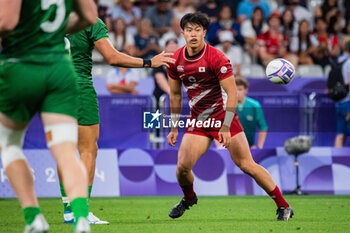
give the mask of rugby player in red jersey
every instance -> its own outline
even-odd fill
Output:
[[[244,172],[254,178],[258,185],[262,187],[277,204],[277,220],[287,221],[293,214],[293,210],[284,199],[279,189],[266,169],[255,163],[250,152],[249,146],[236,113],[237,99],[237,92],[232,68],[229,61],[220,51],[204,42],[204,38],[210,22],[206,16],[198,12],[184,15],[180,23],[186,41],[186,45],[175,52],[172,57],[176,59],[175,64],[170,64],[168,70],[170,89],[171,122],[178,122],[182,106],[182,92],[181,87],[183,82],[187,92],[191,113],[190,121],[195,123],[189,124],[183,137],[178,153],[177,169],[176,173],[178,182],[184,193],[183,199],[173,207],[169,214],[170,218],[177,218],[183,215],[184,211],[196,203],[198,199],[193,189],[194,178],[192,169],[197,161],[209,148],[213,139],[219,140],[227,148],[234,163]],[[174,123],[171,131],[167,138],[168,142],[172,147],[177,142],[178,130]],[[204,127],[204,121],[221,121],[213,127]]]

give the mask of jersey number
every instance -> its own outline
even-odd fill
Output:
[[[43,10],[47,10],[49,9],[51,5],[57,5],[56,16],[54,20],[52,21],[47,21],[42,23],[41,25],[41,29],[45,32],[46,32],[50,33],[55,31],[60,27],[63,22],[65,18],[65,14],[66,10],[65,8],[65,4],[64,0],[41,0],[41,9]]]

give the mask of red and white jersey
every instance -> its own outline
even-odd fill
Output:
[[[234,75],[232,69],[229,59],[226,58],[224,54],[217,49],[207,44],[206,43],[201,54],[192,60],[186,56],[186,46],[183,47],[177,50],[172,57],[176,59],[175,64],[170,64],[170,66],[167,70],[169,77],[176,80],[181,80],[185,86],[189,101],[191,112],[191,118],[195,118],[198,120],[204,121],[209,118],[214,118],[224,111],[224,96],[225,94],[219,82]]]

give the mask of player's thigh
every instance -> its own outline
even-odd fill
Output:
[[[45,66],[31,63],[9,62],[3,62],[0,68],[0,111],[6,116],[16,122],[21,122],[25,124],[29,122],[36,112],[40,110],[40,106],[46,92],[46,82],[45,78],[46,72]]]
[[[241,132],[230,138],[232,139],[231,140],[230,145],[228,148],[231,157],[234,162],[237,166],[248,165],[252,163],[255,163],[250,152],[250,150],[248,142],[244,133],[245,132]]]
[[[83,151],[88,150],[92,150],[96,149],[97,145],[97,141],[99,137],[99,124],[96,124],[92,125],[78,125],[78,148],[80,153]]]
[[[62,56],[51,68],[47,76],[47,86],[46,95],[41,107],[41,112],[46,113],[53,113],[66,115],[77,119],[78,100],[77,77],[72,63],[70,59],[66,56]]]
[[[212,139],[206,136],[187,133],[185,133],[181,142],[178,153],[178,166],[181,167],[188,169],[192,169],[195,164],[200,157],[205,153],[206,153],[210,146],[212,141]]]
[[[78,124],[83,126],[88,125],[86,126],[92,125],[99,124],[99,111],[97,99],[97,95],[92,82],[90,81],[91,82],[79,83],[78,84],[78,116]]]

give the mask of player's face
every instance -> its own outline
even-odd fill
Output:
[[[240,103],[242,103],[244,100],[248,91],[249,90],[242,85],[237,85],[237,89],[238,101]]]
[[[204,43],[204,38],[206,34],[206,30],[204,30],[202,26],[195,24],[187,24],[184,28],[183,32],[182,32],[184,37],[186,41],[187,46],[191,47],[192,48],[196,48],[202,46]]]

